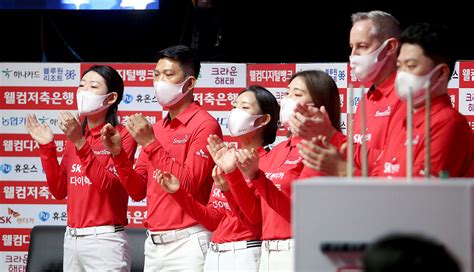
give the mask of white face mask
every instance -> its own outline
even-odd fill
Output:
[[[183,87],[189,78],[186,78],[182,83],[178,84],[169,83],[164,81],[154,81],[155,94],[159,103],[163,106],[171,106],[175,104],[181,100],[189,91],[182,92]]]
[[[372,52],[368,54],[362,55],[356,55],[350,56],[350,66],[352,71],[359,81],[366,83],[372,83],[375,78],[376,77],[387,60],[387,56],[383,59],[379,61],[378,58],[379,55],[386,46],[390,40],[386,40],[379,48]]]
[[[252,115],[241,109],[235,108],[229,113],[228,122],[229,130],[231,136],[239,136],[254,131],[264,125],[255,126],[254,124],[257,119],[264,115]]]
[[[281,99],[280,104],[280,124],[283,126],[287,126],[289,121],[290,117],[295,115],[295,110],[297,103],[298,102],[290,98],[284,97],[286,98]]]
[[[431,71],[427,74],[423,76],[418,76],[407,72],[401,71],[397,72],[395,83],[397,95],[402,101],[406,101],[411,92],[414,106],[419,105],[424,102],[426,95],[426,90],[433,74],[437,71],[440,66],[438,65]],[[430,85],[430,92],[436,91],[437,88],[441,82],[438,79],[438,82]]]
[[[111,93],[104,95],[99,95],[92,93],[88,91],[79,91],[76,95],[77,101],[78,111],[81,116],[89,116],[99,112],[109,107],[110,104],[103,105],[105,100]]]

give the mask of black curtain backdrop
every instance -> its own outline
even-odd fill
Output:
[[[474,11],[468,7],[473,3],[452,1],[444,5],[436,4],[423,5],[414,1],[368,1],[364,2],[295,0],[291,1],[249,0],[236,1],[224,0],[215,0],[210,8],[196,8],[191,1],[179,0],[161,0],[160,10],[130,11],[82,11],[60,10],[0,10],[1,35],[0,44],[0,61],[17,62],[77,62],[81,60],[87,62],[153,62],[155,53],[168,46],[180,43],[198,48],[204,61],[245,62],[256,63],[309,62],[348,62],[349,46],[350,15],[354,12],[378,9],[391,13],[400,21],[403,28],[413,23],[424,21],[447,24],[458,40],[458,59],[474,59],[474,46],[471,40],[474,35]]]

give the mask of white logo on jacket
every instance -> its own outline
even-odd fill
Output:
[[[180,139],[174,138],[173,140],[173,144],[183,144],[187,142],[188,142],[189,136],[187,133],[185,136],[184,134],[184,138]]]
[[[291,160],[287,160],[289,159],[285,160],[286,161],[282,164],[287,165],[295,165],[299,163],[301,160],[302,162],[302,157],[298,157],[297,159]]]
[[[417,145],[419,143],[419,139],[420,139],[419,135],[416,135],[414,139],[413,137],[412,144],[413,145]],[[408,140],[409,139],[407,139],[404,144],[406,146],[407,146]]]
[[[362,134],[354,134],[353,139],[354,137],[354,143],[362,144]],[[371,137],[372,135],[370,133],[365,135],[366,142],[370,142],[371,141]]]
[[[400,164],[393,164],[389,162],[386,162],[384,165],[384,169],[383,173],[386,174],[394,174],[399,172],[400,170]]]
[[[381,117],[390,116],[391,112],[391,108],[389,105],[386,110],[382,111],[376,111],[374,117]]]
[[[203,158],[207,159],[209,158],[207,154],[205,153],[203,149],[199,149],[201,150],[196,151],[195,155],[198,156],[202,157]]]
[[[105,149],[103,150],[96,150],[98,151],[94,150],[93,153],[96,155],[108,155],[112,154],[107,150]]]

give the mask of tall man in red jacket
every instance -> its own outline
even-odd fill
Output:
[[[360,104],[354,116],[353,135],[353,141],[356,145],[354,155],[355,168],[361,168],[361,149],[362,137],[364,133],[368,149],[373,150],[368,156],[368,169],[372,168],[385,142],[387,132],[394,114],[400,107],[401,103],[395,92],[396,60],[399,49],[400,26],[398,21],[391,14],[376,10],[368,12],[359,12],[352,15],[352,27],[350,33],[350,41],[351,53],[349,57],[352,74],[369,90],[361,98],[365,103],[365,112],[361,112]],[[332,127],[325,109],[305,108],[298,106],[296,115],[289,120],[292,131],[309,141],[314,137],[321,135],[326,137],[327,141],[337,146],[328,145],[319,147],[304,141],[300,148],[305,163],[309,166],[328,175],[347,175],[347,162],[339,152],[340,147],[337,143],[343,134]],[[365,115],[365,134],[362,129],[363,115]]]

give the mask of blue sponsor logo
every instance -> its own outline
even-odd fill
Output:
[[[41,211],[39,214],[39,219],[43,222],[47,221],[50,217],[50,213],[46,211]]]
[[[123,97],[123,102],[126,104],[131,104],[129,103],[133,102],[133,95],[128,94],[124,94],[126,95]]]
[[[228,124],[227,119],[226,117],[215,117],[216,121],[223,127],[228,128]]]
[[[5,163],[0,165],[1,167],[1,169],[2,173],[7,174],[12,170],[12,165]]]

